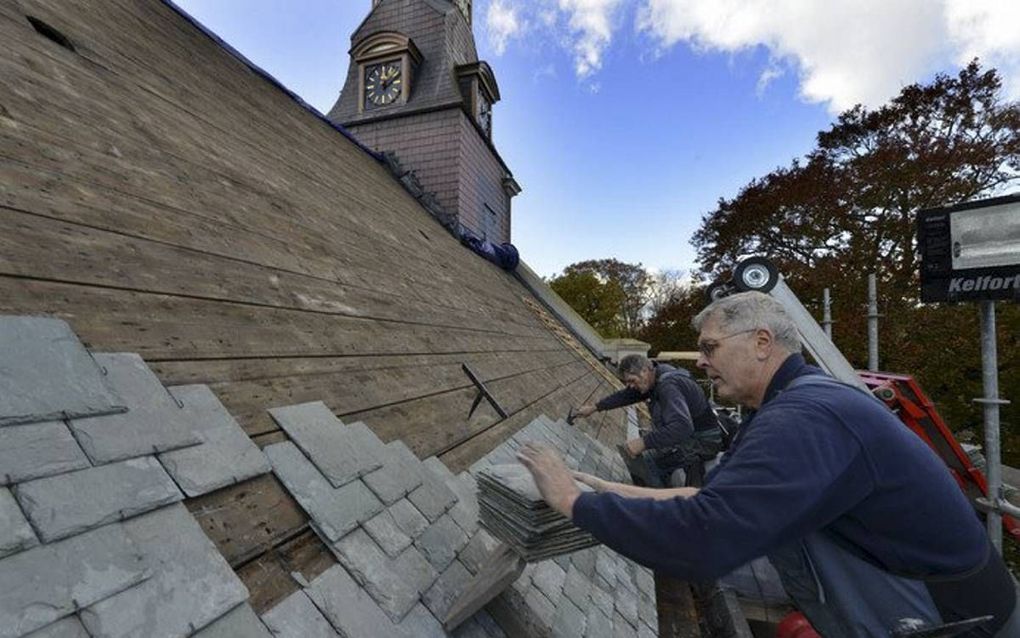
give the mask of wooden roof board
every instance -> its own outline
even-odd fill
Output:
[[[512,277],[462,247],[371,156],[164,4],[115,0],[90,6],[23,0],[0,7],[0,36],[7,46],[0,60],[0,82],[8,87],[0,111],[0,312],[50,314],[65,318],[91,349],[138,352],[166,384],[207,383],[249,435],[263,444],[281,436],[266,412],[267,408],[320,399],[344,419],[363,420],[386,440],[405,439],[420,457],[438,453],[456,469],[462,469],[543,411],[556,415],[584,399],[602,378],[596,367],[570,347],[523,301],[531,295]],[[285,591],[288,573],[258,574],[255,568],[308,534],[307,519],[272,477],[261,477],[186,502],[223,554],[250,586],[256,602]],[[468,361],[512,415],[502,421],[484,404],[467,420],[474,390],[458,367]],[[26,16],[41,20],[67,36],[74,52],[34,31]],[[322,570],[323,548],[306,542],[300,563]]]

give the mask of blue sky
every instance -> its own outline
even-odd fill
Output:
[[[494,108],[494,142],[524,190],[513,204],[513,239],[526,262],[542,275],[552,275],[579,260],[612,257],[658,270],[695,268],[690,237],[720,197],[733,197],[745,183],[810,151],[817,131],[827,127],[839,111],[857,102],[877,107],[907,83],[926,80],[939,71],[952,73],[975,55],[1001,70],[1009,98],[1020,95],[1020,2],[1011,0],[696,0],[475,0],[474,27],[480,56],[493,66],[503,99]],[[350,35],[370,9],[371,0],[179,0],[177,4],[321,112],[329,111],[346,76]]]

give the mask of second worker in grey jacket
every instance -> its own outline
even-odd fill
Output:
[[[604,411],[645,401],[652,416],[652,429],[638,438],[627,441],[626,450],[632,458],[642,457],[648,466],[650,487],[662,487],[669,484],[671,476],[676,469],[684,469],[687,485],[699,485],[703,474],[702,461],[714,457],[721,447],[721,433],[718,420],[701,388],[687,371],[664,364],[653,362],[641,355],[630,355],[620,360],[619,369],[621,379],[627,387],[605,397],[596,403],[582,405],[577,412],[578,416],[586,417],[597,411]]]

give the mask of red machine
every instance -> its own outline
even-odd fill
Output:
[[[960,487],[971,500],[987,496],[987,482],[983,473],[972,463],[915,379],[908,375],[863,371],[857,372],[871,391],[897,414],[903,423],[931,447],[934,452],[946,463]],[[1020,541],[1020,524],[1011,516],[1003,515],[1003,528],[1015,540]]]

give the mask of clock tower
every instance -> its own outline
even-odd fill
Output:
[[[373,0],[370,12],[351,37],[350,62],[343,90],[327,118],[349,130],[360,142],[377,151],[394,153],[404,168],[412,170],[422,188],[444,213],[462,226],[494,243],[510,242],[511,200],[521,190],[492,143],[493,105],[501,98],[494,74],[487,63],[478,59],[471,27],[472,0]]]

